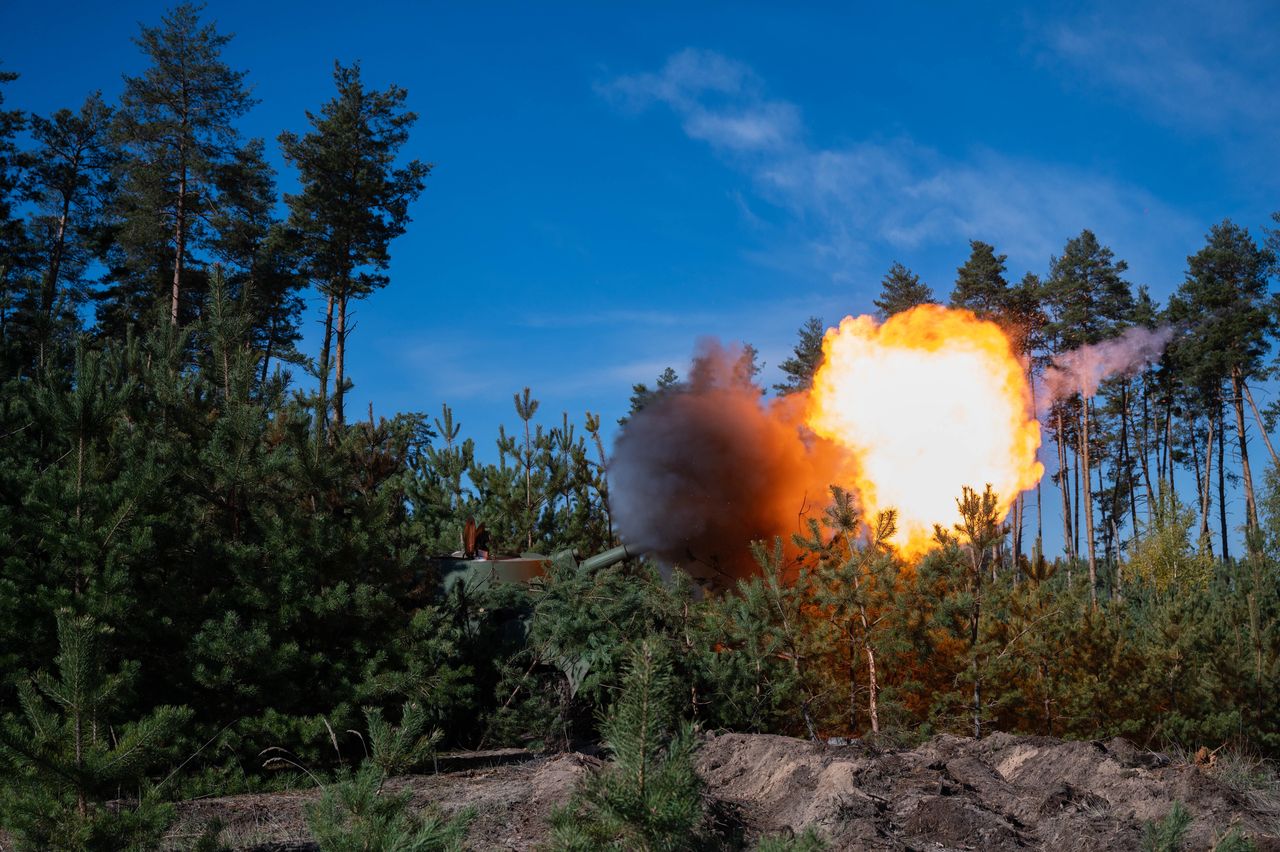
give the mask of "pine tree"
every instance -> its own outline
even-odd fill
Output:
[[[1194,333],[1182,336],[1174,349],[1183,373],[1194,387],[1217,389],[1229,381],[1245,493],[1247,526],[1252,529],[1258,526],[1257,502],[1248,450],[1244,412],[1244,394],[1248,381],[1266,375],[1261,364],[1270,348],[1270,342],[1280,325],[1267,281],[1276,257],[1267,249],[1258,247],[1245,229],[1226,220],[1210,228],[1206,246],[1188,259],[1186,279],[1169,303],[1169,319],[1194,326]],[[1219,433],[1225,430],[1225,424],[1218,418]]]
[[[974,737],[980,739],[982,732],[983,702],[978,645],[981,614],[983,576],[995,546],[1006,534],[998,519],[996,496],[988,483],[981,496],[966,485],[956,502],[963,522],[954,526],[955,531],[963,536],[970,561],[971,603],[970,628],[970,648],[973,697],[972,717]]]
[[[632,394],[629,401],[630,407],[627,415],[618,420],[619,425],[624,425],[659,394],[677,386],[680,380],[678,375],[674,369],[667,366],[657,378],[653,390],[646,383],[637,383],[632,385]]]
[[[793,350],[793,354],[779,365],[781,370],[786,376],[783,382],[772,387],[780,394],[788,394],[806,390],[811,387],[814,376],[822,360],[822,345],[825,334],[825,326],[818,317],[810,317],[798,331],[799,339]]]
[[[229,168],[239,155],[240,143],[235,124],[255,103],[245,88],[245,72],[232,70],[220,57],[231,36],[218,33],[214,25],[200,22],[200,7],[183,3],[164,15],[158,27],[143,26],[136,42],[151,63],[140,76],[126,77],[118,119],[118,138],[126,153],[122,166],[119,244],[111,287],[101,295],[100,323],[117,332],[130,322],[137,322],[159,296],[167,305],[168,320],[176,325],[198,305],[190,291],[196,284],[201,251],[211,247]]]
[[[996,255],[993,245],[977,240],[970,240],[971,254],[964,264],[957,269],[956,281],[950,300],[951,306],[967,309],[983,318],[998,319],[1002,314],[1008,294],[1009,285],[1004,276],[1007,258],[1004,254]]]
[[[77,112],[62,108],[48,118],[34,116],[31,122],[31,133],[37,147],[32,156],[30,175],[33,199],[38,209],[31,222],[32,237],[39,242],[43,265],[38,303],[34,305],[39,365],[43,365],[54,332],[56,315],[73,313],[87,295],[82,273],[94,256],[94,244],[105,226],[104,215],[111,196],[110,175],[116,156],[109,136],[114,112],[104,103],[99,92],[89,96]],[[62,321],[63,327],[77,325],[73,319]]]
[[[874,301],[881,319],[887,319],[891,316],[922,304],[934,303],[934,297],[930,288],[919,279],[919,277],[899,262],[895,261],[881,281],[881,294]]]
[[[469,811],[451,819],[432,808],[423,814],[416,814],[411,810],[412,789],[393,794],[383,790],[379,772],[367,766],[344,780],[324,786],[319,800],[304,807],[307,824],[321,852],[452,852],[463,849],[471,816]]]
[[[26,235],[21,218],[14,215],[14,207],[22,200],[20,196],[25,159],[17,147],[16,138],[25,127],[26,117],[22,111],[0,109],[0,355],[5,355],[12,345],[9,318],[26,260]],[[16,73],[0,70],[0,108],[4,102],[4,86],[19,77]]]
[[[694,769],[693,758],[696,746],[691,726],[677,721],[671,664],[657,642],[651,639],[641,642],[632,654],[621,693],[602,728],[612,759],[610,766],[585,782],[568,806],[552,814],[552,848],[569,850],[606,849],[675,850],[695,848],[699,841],[702,818],[701,782]]]
[[[377,709],[366,709],[369,756],[361,768],[324,787],[319,800],[306,806],[305,813],[308,825],[322,852],[442,852],[462,849],[475,811],[466,810],[448,818],[434,805],[417,814],[410,809],[411,789],[394,794],[385,789],[388,779],[428,760],[441,733],[426,734],[427,716],[421,705],[408,701],[403,707],[400,726],[387,723]]]
[[[300,359],[293,346],[301,338],[300,317],[304,304],[299,292],[307,282],[298,269],[301,263],[299,239],[274,217],[277,199],[274,170],[265,162],[263,141],[253,139],[237,150],[232,160],[221,168],[219,176],[223,191],[218,210],[212,220],[217,233],[211,249],[225,271],[232,294],[242,299],[249,312],[251,344],[262,353],[258,383],[265,383],[272,358],[297,363]]]
[[[854,539],[863,522],[850,494],[837,486],[831,488],[832,501],[825,511],[824,523],[834,534],[834,553],[827,542],[817,519],[808,519],[809,533],[807,537],[796,536],[796,543],[821,559],[815,578],[817,589],[814,601],[824,608],[837,633],[837,643],[846,650],[849,694],[848,728],[852,732],[857,730],[856,697],[861,690],[855,676],[858,657],[865,656],[867,676],[867,715],[871,733],[880,733],[879,681],[883,674],[883,663],[878,674],[875,632],[879,623],[878,610],[885,605],[893,578],[884,570],[886,562],[893,562],[887,551],[896,526],[896,514],[891,510],[882,512],[870,529],[870,542],[859,548]]]
[[[60,611],[56,621],[60,651],[55,660],[57,675],[41,671],[18,687],[24,719],[7,717],[0,726],[0,760],[17,773],[0,799],[0,816],[27,849],[76,848],[94,849],[143,848],[156,842],[174,813],[140,785],[160,752],[192,716],[187,708],[156,706],[144,719],[122,727],[110,726],[107,714],[130,679],[130,671],[108,675],[102,666],[101,627],[91,618]],[[141,791],[135,806],[104,807],[107,800],[118,797],[121,788]]]
[[[335,62],[334,79],[338,94],[316,113],[306,113],[313,130],[303,137],[288,131],[278,137],[284,156],[298,171],[301,192],[284,197],[290,209],[289,228],[299,236],[306,275],[318,285],[326,300],[325,330],[320,355],[321,398],[316,431],[323,435],[328,415],[327,396],[331,353],[334,360],[334,420],[340,427],[344,421],[343,399],[346,389],[345,360],[349,306],[352,299],[361,299],[388,284],[389,243],[404,232],[409,221],[409,206],[421,193],[432,166],[415,159],[397,168],[396,159],[418,117],[404,108],[408,92],[395,84],[382,91],[367,89],[358,63],[347,67]]]
[[[760,569],[760,577],[740,582],[738,591],[746,601],[766,602],[768,617],[766,629],[772,643],[781,649],[779,655],[788,660],[794,689],[799,699],[798,713],[807,737],[815,742],[818,738],[818,728],[815,719],[815,706],[821,686],[815,682],[816,676],[810,663],[810,645],[818,638],[806,626],[814,577],[805,568],[789,573],[786,569],[782,540],[776,539],[771,550],[762,542],[753,542],[751,547],[754,558]]]
[[[1132,290],[1123,275],[1128,265],[1122,260],[1116,260],[1112,251],[1099,243],[1095,235],[1086,229],[1079,236],[1068,241],[1061,256],[1052,259],[1045,301],[1051,320],[1048,330],[1059,352],[1098,342],[1111,336],[1131,320],[1133,308]],[[1096,604],[1097,576],[1094,514],[1092,443],[1090,424],[1093,403],[1082,395],[1079,406],[1078,456],[1082,463],[1082,481],[1078,492],[1084,507],[1084,531],[1092,598]]]

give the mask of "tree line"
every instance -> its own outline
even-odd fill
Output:
[[[215,275],[231,300],[243,307],[249,344],[262,353],[257,384],[266,383],[271,364],[295,363],[316,374],[321,411],[317,431],[345,421],[344,396],[350,385],[346,361],[351,306],[388,283],[389,244],[408,226],[410,206],[423,190],[432,165],[400,157],[418,116],[406,108],[407,92],[394,84],[380,91],[364,83],[359,63],[334,65],[332,98],[307,115],[308,133],[281,132],[277,141],[281,155],[297,170],[299,191],[280,195],[263,139],[243,139],[237,123],[255,105],[245,72],[231,68],[221,56],[231,37],[200,18],[200,8],[183,4],[168,12],[157,26],[142,26],[135,42],[149,64],[138,76],[127,76],[117,103],[109,104],[95,91],[79,106],[40,116],[7,109],[0,113],[0,352],[7,374],[33,377],[48,369],[67,366],[75,340],[86,333],[96,341],[119,340],[166,322],[178,330],[207,315]],[[324,300],[324,334],[315,364],[296,353],[305,289],[313,286]],[[25,129],[31,147],[16,144]],[[18,76],[5,71],[0,84]],[[276,215],[282,200],[288,215]]]
[[[947,304],[969,310],[1002,326],[1024,364],[1034,395],[1057,355],[1119,337],[1128,329],[1173,326],[1172,341],[1162,357],[1138,371],[1103,381],[1095,394],[1076,393],[1051,402],[1042,422],[1057,459],[1050,477],[1062,499],[1058,514],[1064,559],[1084,561],[1095,589],[1103,582],[1118,589],[1123,585],[1123,563],[1153,526],[1159,508],[1189,475],[1198,520],[1195,543],[1211,556],[1230,561],[1233,537],[1228,518],[1229,495],[1238,486],[1244,496],[1243,540],[1248,549],[1259,527],[1257,475],[1250,454],[1250,435],[1260,438],[1272,465],[1278,461],[1268,433],[1280,412],[1277,402],[1259,409],[1251,389],[1269,380],[1278,365],[1268,357],[1280,323],[1280,301],[1269,285],[1279,271],[1280,215],[1276,213],[1260,244],[1246,228],[1226,220],[1210,228],[1204,247],[1188,258],[1184,280],[1161,306],[1144,285],[1135,285],[1124,277],[1128,267],[1088,229],[1066,242],[1061,254],[1050,258],[1046,276],[1028,272],[1014,284],[1007,277],[1007,257],[986,241],[970,240],[970,256],[959,268]],[[1020,496],[1010,517],[1009,561],[1044,553],[1044,523],[1055,514],[1038,489]],[[820,361],[824,322],[814,316],[800,329],[793,355],[779,365],[785,377],[774,389],[784,394],[807,388]],[[882,319],[936,299],[932,290],[904,265],[893,263],[874,302]],[[1030,498],[1037,504],[1032,519],[1026,508]]]

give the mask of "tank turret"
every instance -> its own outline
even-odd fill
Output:
[[[570,550],[562,551],[551,557],[535,553],[524,553],[516,557],[502,558],[491,558],[482,551],[469,557],[462,550],[448,556],[436,557],[431,560],[441,584],[446,591],[459,583],[471,585],[485,585],[493,583],[528,583],[544,575],[553,560],[558,563],[572,561],[580,570],[593,571],[604,569],[636,555],[624,545],[620,545],[579,561],[576,553]]]

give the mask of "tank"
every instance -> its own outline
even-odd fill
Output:
[[[469,557],[461,550],[448,556],[436,557],[430,560],[446,593],[460,582],[472,586],[500,583],[528,583],[544,575],[551,561],[559,563],[572,562],[579,570],[592,571],[604,569],[636,555],[624,545],[620,545],[579,561],[575,552],[568,550],[549,556],[533,553],[524,553],[516,557],[492,559],[482,555]]]

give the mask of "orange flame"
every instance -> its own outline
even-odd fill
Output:
[[[870,316],[848,317],[824,336],[824,359],[816,374],[805,420],[814,432],[849,449],[857,464],[852,485],[868,520],[889,507],[898,511],[898,530],[893,542],[904,556],[912,559],[932,549],[934,524],[950,529],[957,518],[956,499],[965,485],[981,490],[988,482],[999,497],[1002,521],[1020,492],[1033,486],[1044,472],[1036,458],[1041,433],[1032,408],[1026,372],[1001,328],[966,311],[925,304],[892,317],[881,326]]]

